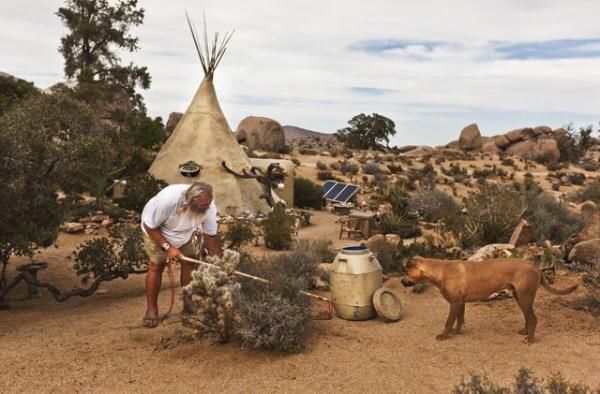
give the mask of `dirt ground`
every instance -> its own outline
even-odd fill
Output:
[[[465,333],[440,343],[434,339],[441,329],[447,313],[447,304],[435,289],[417,295],[393,278],[390,283],[401,295],[405,311],[404,319],[396,323],[385,323],[378,319],[362,322],[354,322],[338,319],[315,321],[309,336],[307,349],[300,354],[286,355],[240,350],[237,344],[214,344],[208,341],[178,341],[176,331],[182,327],[176,315],[154,330],[142,328],[141,318],[145,308],[144,277],[138,276],[103,284],[98,294],[88,298],[74,298],[59,304],[47,293],[37,299],[27,299],[24,287],[12,294],[14,309],[0,312],[0,392],[343,392],[395,392],[408,393],[447,392],[471,371],[486,374],[497,383],[508,383],[520,367],[532,368],[539,378],[559,371],[566,379],[583,382],[594,387],[600,387],[600,320],[589,315],[566,307],[564,303],[582,295],[582,288],[567,296],[559,297],[540,290],[535,304],[538,320],[537,343],[525,345],[516,331],[522,326],[522,316],[513,299],[467,305]],[[80,284],[67,257],[75,245],[87,237],[62,234],[58,241],[58,248],[47,249],[37,260],[51,263],[43,277],[65,289]],[[301,238],[337,238],[339,228],[328,213],[317,213],[313,218],[314,225],[301,230]],[[577,280],[576,276],[562,273],[555,283],[555,287],[564,287]],[[169,292],[164,287],[159,304],[166,308]],[[356,242],[344,240],[335,242],[336,247]]]

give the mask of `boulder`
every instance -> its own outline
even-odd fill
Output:
[[[515,142],[524,141],[536,135],[532,128],[519,128],[521,129],[516,129],[509,132],[505,134],[505,135],[509,141],[513,143]]]
[[[533,236],[533,228],[530,223],[523,219],[516,227],[513,232],[510,239],[509,243],[517,247],[528,244]]]
[[[509,257],[513,255],[510,250],[514,249],[514,245],[510,244],[491,244],[483,247],[476,251],[472,256],[468,258],[468,261],[481,261],[485,259],[489,259],[501,257]]]
[[[501,135],[494,137],[495,144],[501,149],[505,149],[507,147],[511,144],[511,141],[505,136],[507,135]]]
[[[376,234],[372,236],[365,242],[365,246],[372,252],[375,253],[374,249],[376,249],[377,245],[383,242],[386,242],[386,237],[382,234]]]
[[[533,129],[536,136],[537,135],[544,135],[551,134],[552,132],[552,128],[548,126],[543,125],[539,125],[541,126],[538,126]]]
[[[569,261],[592,266],[600,269],[600,239],[592,239],[577,243],[571,250],[569,254]]]
[[[183,114],[179,112],[171,112],[169,116],[167,122],[165,126],[165,132],[167,136],[170,136],[179,122],[182,118]]]
[[[458,142],[459,148],[465,150],[479,150],[482,146],[482,139],[480,131],[477,124],[473,123],[463,128],[460,134]]]
[[[455,149],[460,149],[460,146],[459,141],[455,140],[456,141],[452,141],[446,145],[446,148]]]
[[[576,238],[578,242],[585,241],[593,239],[600,239],[600,213],[596,212],[585,227],[579,232]]]
[[[554,139],[558,140],[562,138],[567,136],[567,131],[563,128],[558,128],[552,131],[552,135]]]
[[[489,141],[482,145],[482,151],[487,152],[496,153],[501,152],[501,150],[494,141]]]
[[[527,141],[522,141],[514,143],[507,147],[505,151],[507,154],[512,155],[519,156],[528,159],[533,159],[533,152],[537,145],[536,141],[526,140]]]
[[[62,225],[62,230],[67,233],[77,233],[83,231],[85,227],[82,223],[72,222],[67,222]]]
[[[404,153],[408,152],[417,148],[417,146],[413,145],[408,145],[406,146],[402,146],[397,148],[398,153]]]
[[[541,139],[537,141],[537,144],[533,152],[533,160],[540,160],[546,162],[558,162],[560,158],[560,152],[557,141],[554,139]]]
[[[273,152],[279,152],[285,148],[285,137],[283,128],[278,122],[272,119],[261,117],[249,116],[242,120],[238,126],[235,135],[239,143],[245,145],[251,150],[261,150]]]

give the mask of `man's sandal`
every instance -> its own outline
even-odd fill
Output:
[[[159,319],[157,316],[151,317],[153,316],[145,316],[143,319],[143,326],[147,328],[154,328],[158,326],[159,324]]]

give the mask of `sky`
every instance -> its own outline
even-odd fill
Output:
[[[600,112],[600,0],[477,0],[361,1],[173,0],[139,0],[146,14],[144,25],[133,30],[140,38],[140,50],[133,54],[123,54],[122,59],[148,67],[152,77],[151,89],[142,92],[151,115],[166,118],[173,111],[184,112],[204,76],[185,19],[186,9],[200,28],[204,11],[210,32],[236,30],[214,80],[221,107],[233,131],[244,117],[252,115],[272,118],[281,123],[329,133],[347,126],[348,120],[360,113],[377,113],[394,120],[397,132],[391,145],[441,145],[458,138],[461,129],[471,123],[477,123],[483,135],[499,134],[516,128],[543,124],[556,128],[572,122],[575,126],[598,125]],[[0,0],[0,70],[31,81],[43,88],[63,80],[63,58],[57,50],[65,30],[55,12],[64,2],[59,0]]]

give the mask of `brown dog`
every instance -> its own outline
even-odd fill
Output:
[[[539,284],[553,294],[562,295],[570,293],[577,289],[577,284],[561,291],[551,287],[540,270],[523,260],[515,259],[502,259],[486,260],[479,262],[471,262],[460,260],[440,260],[424,258],[418,256],[404,261],[404,268],[409,277],[415,281],[427,281],[439,289],[443,296],[450,304],[450,310],[443,332],[435,338],[441,340],[447,339],[456,321],[456,327],[452,332],[459,333],[464,322],[465,302],[481,301],[494,293],[504,289],[511,289],[515,298],[525,317],[525,327],[518,333],[526,336],[524,340],[529,343],[534,342],[537,319],[533,310],[533,304]]]

